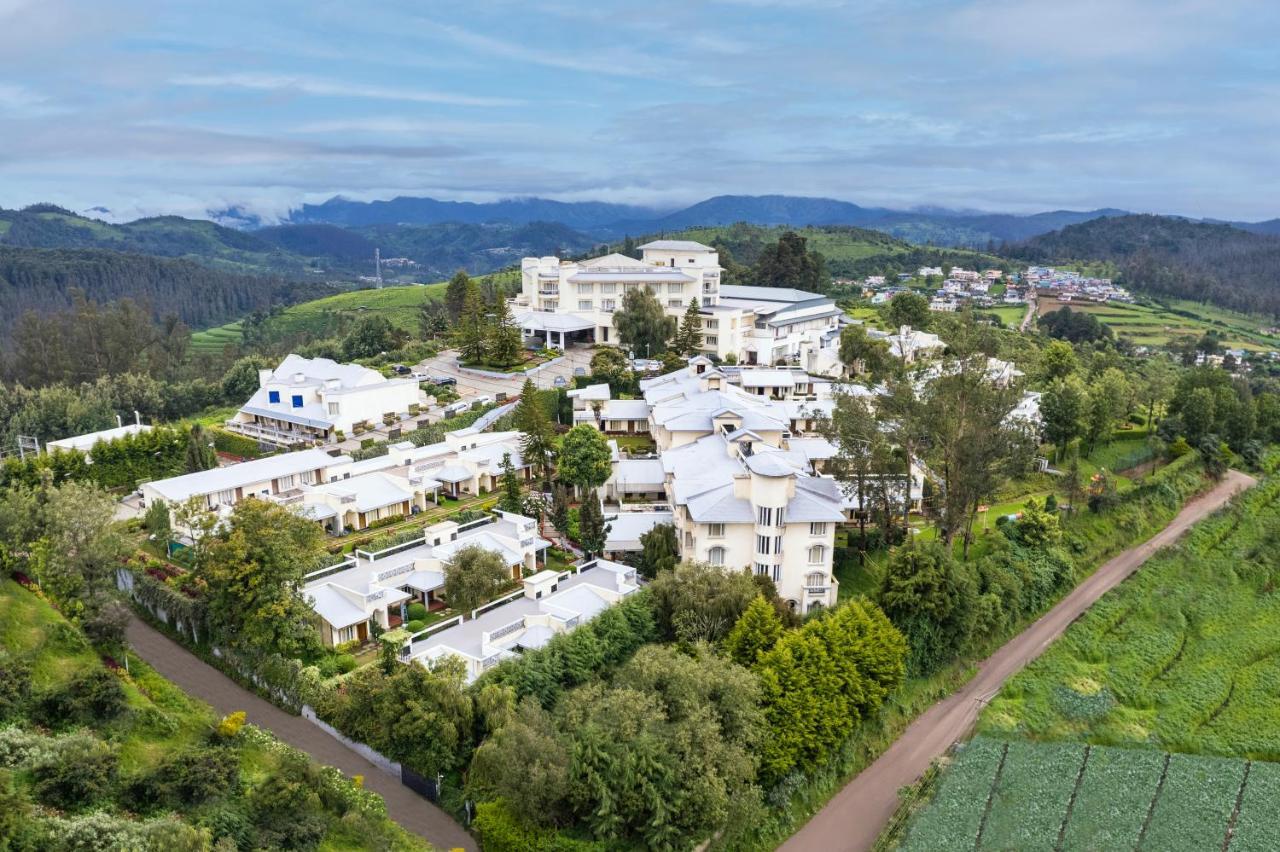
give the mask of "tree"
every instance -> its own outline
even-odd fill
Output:
[[[881,374],[889,357],[888,345],[882,340],[876,340],[869,337],[864,325],[850,325],[841,330],[839,356],[841,361],[851,373],[864,372],[874,377]]]
[[[1209,434],[1201,438],[1197,445],[1197,449],[1200,455],[1206,470],[1214,480],[1221,480],[1228,468],[1229,453],[1225,444],[1215,435]]]
[[[186,472],[191,473],[210,469],[217,466],[217,457],[213,447],[212,439],[200,423],[194,423],[189,431],[186,447],[184,465]]]
[[[683,562],[670,571],[659,574],[648,586],[659,631],[666,637],[690,641],[717,641],[729,631],[759,592],[751,575],[745,572],[733,572],[701,563]]]
[[[894,458],[875,411],[865,397],[846,393],[838,393],[831,418],[822,428],[825,438],[836,446],[837,454],[829,463],[830,473],[840,482],[846,496],[856,501],[860,533],[860,553],[866,553],[866,523],[876,496],[882,489],[891,488],[887,480],[901,481]],[[882,523],[891,524],[891,507],[882,505]]]
[[[1109,443],[1115,422],[1124,412],[1130,393],[1128,381],[1119,369],[1112,367],[1107,369],[1093,383],[1090,391],[1086,420],[1086,437],[1091,448],[1099,442]]]
[[[820,253],[807,251],[807,239],[792,231],[785,231],[776,243],[764,247],[752,271],[752,279],[761,286],[788,288],[824,292],[829,282],[824,259]]]
[[[579,521],[579,542],[588,556],[598,555],[604,551],[610,526],[605,521],[601,504],[596,490],[587,490],[580,508]]]
[[[89,617],[108,601],[115,586],[115,571],[120,559],[129,550],[115,525],[115,502],[108,494],[95,485],[68,482],[56,488],[46,481],[37,494],[37,529],[39,537],[32,545],[29,568],[45,590],[68,616]]]
[[[1146,426],[1148,430],[1152,428],[1156,406],[1168,400],[1173,388],[1175,372],[1174,367],[1166,357],[1152,357],[1144,360],[1140,372],[1140,380],[1137,386],[1138,397],[1147,406]]]
[[[342,342],[342,353],[344,358],[353,359],[374,357],[402,346],[406,339],[407,335],[383,316],[375,314],[360,316]]]
[[[1185,428],[1187,441],[1199,448],[1204,439],[1212,433],[1216,423],[1216,396],[1210,388],[1200,386],[1190,391],[1185,404],[1180,407],[1180,414]]]
[[[521,432],[520,445],[523,459],[544,482],[549,481],[554,449],[554,429],[538,391],[531,378],[526,380],[522,388],[519,402],[513,412],[514,425]]]
[[[588,424],[580,424],[571,428],[562,441],[558,465],[558,475],[562,481],[584,489],[593,489],[603,485],[612,473],[611,453],[605,436],[597,429]]]
[[[1063,490],[1068,500],[1067,510],[1069,514],[1075,512],[1078,499],[1083,489],[1083,482],[1079,462],[1078,454],[1073,454],[1064,472],[1062,483]]]
[[[1044,425],[1044,433],[1047,440],[1057,448],[1057,457],[1061,458],[1071,442],[1084,434],[1088,397],[1083,383],[1077,375],[1054,380],[1041,398],[1040,412]]]
[[[319,645],[311,609],[301,594],[302,574],[324,554],[323,535],[318,525],[279,505],[265,500],[245,499],[234,504],[229,521],[212,532],[196,574],[205,582],[210,621],[215,631],[227,642],[242,649],[300,657]]]
[[[928,300],[922,295],[912,292],[900,292],[893,296],[881,312],[886,324],[895,330],[903,326],[909,326],[915,329],[923,330],[928,328],[932,319]]]
[[[647,286],[628,288],[623,296],[621,310],[614,314],[614,324],[618,331],[620,343],[631,350],[635,357],[654,358],[660,357],[666,350],[668,341],[675,332],[676,324],[674,319],[667,316],[661,302]]]
[[[488,337],[488,351],[489,361],[492,365],[505,368],[519,363],[522,340],[521,331],[514,323],[508,302],[500,295],[495,300],[492,323]]]
[[[899,369],[892,372],[885,382],[886,393],[878,402],[877,409],[885,426],[885,437],[902,451],[902,481],[910,484],[912,467],[920,456],[922,448],[928,441],[928,408],[915,377]],[[911,500],[902,498],[901,503],[904,530],[908,527]]]
[[[552,503],[550,513],[550,519],[554,528],[562,535],[567,536],[569,528],[569,507],[570,500],[568,489],[560,483],[556,483],[552,490]]]
[[[467,294],[471,288],[472,281],[464,270],[460,269],[452,276],[447,286],[443,301],[448,321],[455,326],[463,316],[466,305]]]
[[[432,299],[424,299],[420,305],[418,319],[420,336],[424,339],[430,339],[442,336],[448,332],[450,325],[450,319],[448,311],[443,302]]]
[[[1054,340],[1049,343],[1041,353],[1040,368],[1040,374],[1046,382],[1065,378],[1078,370],[1078,363],[1074,349],[1069,343],[1059,340]]]
[[[519,514],[523,508],[520,481],[512,462],[510,452],[505,452],[501,464],[501,474],[500,478],[502,494],[497,506],[503,511]]]
[[[934,543],[909,550],[899,549],[890,557],[881,586],[878,600],[885,613],[895,626],[905,634],[911,647],[907,668],[915,675],[928,674],[957,654],[967,641],[972,623],[970,615],[976,590],[963,565],[956,562],[945,548]]]
[[[172,540],[171,514],[169,505],[162,499],[156,499],[146,509],[143,519],[143,526],[154,538],[157,542],[163,544],[167,554],[169,545]]]
[[[248,400],[260,387],[260,370],[270,366],[264,357],[251,355],[239,359],[223,374],[220,384],[221,393],[224,399],[239,402]]]
[[[673,569],[679,560],[679,546],[674,526],[670,524],[658,524],[642,535],[639,540],[642,546],[639,573],[647,579],[653,579],[659,572]]]
[[[615,398],[623,394],[635,393],[637,389],[636,377],[626,356],[621,350],[610,347],[601,347],[596,349],[591,358],[590,366],[592,377],[596,382],[605,382],[609,384],[611,393]]]
[[[500,589],[511,581],[511,569],[504,562],[501,556],[478,545],[470,545],[459,549],[444,565],[445,582],[443,592],[450,607],[458,612],[467,612],[492,599]]]
[[[773,605],[762,596],[756,596],[726,636],[723,645],[723,652],[740,665],[750,667],[755,665],[760,655],[769,651],[783,634],[783,625]]]
[[[477,281],[468,278],[465,283],[465,292],[460,314],[455,323],[454,341],[463,362],[476,364],[484,362],[487,352],[488,341],[487,326],[484,315],[484,304]]]
[[[699,312],[699,301],[695,295],[691,300],[681,321],[671,347],[674,352],[687,358],[698,354],[702,345],[702,322]]]

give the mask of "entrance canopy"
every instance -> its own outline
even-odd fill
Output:
[[[589,332],[594,333],[595,323],[591,320],[567,313],[554,313],[542,311],[530,311],[516,317],[515,322],[521,328],[523,337],[542,336],[547,346],[564,349],[568,335],[580,332]]]

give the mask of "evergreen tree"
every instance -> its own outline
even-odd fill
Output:
[[[554,448],[554,428],[542,403],[539,392],[531,379],[526,379],[522,389],[519,402],[513,413],[514,424],[522,434],[520,441],[522,457],[545,482],[549,481]]]
[[[431,339],[448,333],[450,322],[447,309],[441,301],[433,300],[424,300],[420,307],[418,317],[420,336],[424,339]]]
[[[907,326],[922,331],[928,328],[932,319],[928,301],[922,295],[912,292],[900,292],[893,296],[881,312],[885,321],[895,333],[902,326]]]
[[[630,288],[623,295],[621,310],[614,314],[614,323],[618,330],[619,340],[623,346],[631,349],[635,357],[654,358],[661,356],[667,347],[667,342],[675,332],[676,320],[667,316],[661,303],[648,286]]]
[[[670,524],[659,524],[640,536],[642,551],[639,570],[642,576],[652,580],[661,571],[673,569],[679,560],[679,546],[674,526]]]
[[[471,279],[464,270],[459,269],[449,281],[444,297],[444,304],[448,321],[456,325],[463,315],[466,304],[467,294],[471,284]]]
[[[498,507],[504,511],[519,514],[523,509],[523,503],[520,486],[520,481],[512,462],[510,452],[503,454],[501,466],[501,488],[502,494],[499,500]]]
[[[762,250],[753,270],[753,276],[756,283],[762,286],[792,288],[811,291],[823,291],[829,282],[823,255],[807,251],[807,239],[792,231],[787,231],[781,235],[777,243],[767,246]]]
[[[460,316],[457,321],[455,332],[455,344],[464,363],[482,363],[485,359],[488,344],[484,311],[484,305],[477,282],[469,277],[466,281],[466,289]]]
[[[602,507],[596,491],[592,489],[587,492],[580,507],[579,522],[579,542],[587,556],[599,555],[604,549],[608,533],[611,526],[605,523]]]
[[[1070,443],[1084,434],[1086,413],[1088,408],[1088,396],[1082,381],[1075,375],[1054,380],[1042,397],[1040,413],[1044,423],[1044,435],[1047,441],[1056,447],[1058,458],[1062,457]]]
[[[702,322],[699,312],[699,301],[695,295],[691,300],[682,319],[675,338],[672,344],[672,350],[687,358],[698,354],[702,344]]]
[[[488,342],[488,352],[490,364],[501,367],[509,367],[519,363],[522,339],[519,327],[515,325],[508,302],[499,294],[494,304]]]
[[[568,489],[560,483],[556,483],[552,490],[552,502],[549,515],[553,527],[562,535],[567,535],[569,528],[569,516],[570,500]]]
[[[558,473],[562,481],[585,489],[593,489],[603,485],[612,472],[611,453],[606,438],[598,429],[586,424],[580,424],[570,429],[563,439],[558,466]]]
[[[755,665],[760,655],[769,651],[776,643],[783,633],[783,625],[774,607],[762,596],[757,596],[751,603],[725,638],[723,652],[740,665],[751,667]]]
[[[185,468],[188,473],[212,469],[217,465],[217,459],[212,439],[201,424],[197,423],[191,427],[188,436],[184,464]]]

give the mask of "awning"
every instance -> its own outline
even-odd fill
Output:
[[[541,311],[532,311],[521,314],[514,322],[521,328],[536,331],[573,332],[594,329],[595,325],[594,321],[581,318],[572,314],[564,313],[552,313]]]

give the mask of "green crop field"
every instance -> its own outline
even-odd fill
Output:
[[[898,848],[910,852],[942,852],[946,850],[1157,850],[1274,850],[1280,823],[1276,815],[1280,800],[1280,764],[1070,743],[1008,742],[981,736],[964,745],[938,782],[935,795],[913,818]]]
[[[1238,500],[1230,509],[1199,525],[1184,542],[1152,559],[1134,577],[1102,599],[1041,657],[1008,682],[981,717],[981,731],[1024,735],[1037,739],[1065,739],[1280,761],[1280,704],[1275,699],[1280,682],[1280,596],[1275,593],[1280,574],[1280,525],[1276,522],[1280,491],[1280,476],[1273,476]]]
[[[1239,348],[1261,351],[1280,348],[1280,337],[1263,334],[1261,330],[1271,324],[1264,318],[1230,311],[1214,306],[1185,301],[1175,301],[1166,306],[1140,304],[1075,302],[1062,303],[1052,298],[1041,298],[1037,308],[1041,315],[1063,307],[1092,314],[1112,328],[1116,335],[1126,338],[1138,345],[1162,346],[1179,337],[1192,336],[1199,337],[1212,329],[1221,335],[1227,348]]]

